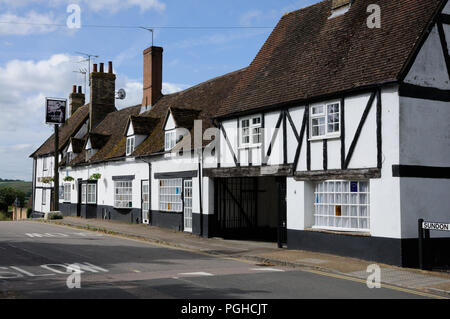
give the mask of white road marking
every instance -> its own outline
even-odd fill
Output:
[[[31,238],[53,238],[70,237],[70,235],[73,235],[83,237],[89,237],[91,236],[96,237],[100,237],[104,236],[102,234],[92,233],[76,232],[72,232],[74,233],[67,233],[69,234],[61,233],[25,233],[25,235]]]
[[[249,270],[256,271],[264,271],[279,272],[284,272],[284,270],[273,268],[269,268],[263,267],[265,268],[252,268]]]
[[[51,276],[56,275],[52,273],[50,274],[46,274],[36,275],[20,268],[19,267],[11,266],[10,267],[10,268],[22,273],[28,276],[32,277],[36,277]]]
[[[204,272],[193,272],[191,273],[180,273],[177,275],[184,276],[213,276],[213,274]]]

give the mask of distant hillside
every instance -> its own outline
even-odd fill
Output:
[[[26,195],[27,198],[31,195],[32,191],[32,182],[28,182],[17,180],[5,180],[0,178],[0,188],[5,187],[10,187],[17,190],[23,191]]]

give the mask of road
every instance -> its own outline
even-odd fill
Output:
[[[0,298],[104,298],[199,299],[247,299],[360,298],[405,299],[426,297],[411,291],[389,288],[369,289],[365,283],[336,277],[330,274],[280,267],[267,267],[246,261],[222,258],[107,235],[64,227],[33,222],[0,222]],[[68,288],[67,282],[69,277],[73,286],[76,282],[77,274],[73,274],[74,264],[84,271],[79,275],[81,288]]]

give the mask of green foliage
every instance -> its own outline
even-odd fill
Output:
[[[52,177],[45,177],[41,179],[42,183],[47,184],[51,184],[54,180],[54,178]]]
[[[101,174],[97,173],[96,173],[92,175],[91,175],[89,179],[90,180],[99,180],[101,178]]]
[[[22,191],[14,189],[10,187],[2,187],[4,188],[0,188],[0,211],[7,212],[9,207],[10,206],[14,203],[17,198],[20,206],[23,206],[25,202],[25,198],[26,194]]]
[[[74,181],[74,178],[70,176],[66,176],[64,179],[64,181],[69,182]]]
[[[59,213],[52,213],[48,214],[48,219],[51,220],[58,220],[63,219],[63,216]]]
[[[28,208],[27,211],[27,218],[31,218],[32,216],[33,211],[32,208]]]
[[[10,221],[11,219],[6,213],[0,212],[0,221]]]

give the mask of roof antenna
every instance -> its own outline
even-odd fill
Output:
[[[90,79],[91,61],[92,60],[100,57],[97,55],[85,53],[80,52],[76,52],[74,53],[80,54],[86,57],[86,60],[83,60],[78,63],[84,62],[88,62],[89,85],[89,87],[91,83]]]
[[[84,91],[86,94],[87,90],[86,92],[87,88],[86,86],[87,80],[86,81],[87,77],[87,70],[84,68],[80,68],[79,71],[72,71],[75,73],[81,73],[79,74],[83,75],[84,79]]]
[[[154,29],[151,28],[141,27],[140,28],[148,31],[152,33],[152,48],[154,44]]]

